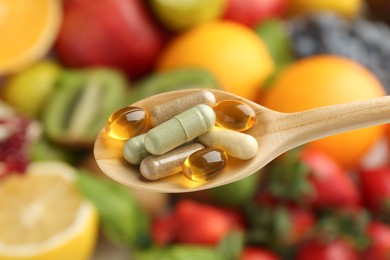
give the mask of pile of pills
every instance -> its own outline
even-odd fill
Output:
[[[229,156],[244,160],[252,159],[257,153],[259,145],[253,136],[243,133],[254,125],[256,118],[255,112],[249,105],[237,100],[223,100],[217,103],[213,92],[202,90],[192,94],[175,99],[157,106],[148,112],[141,108],[131,106],[123,108],[112,114],[105,126],[106,133],[112,138],[119,140],[126,140],[123,152],[123,156],[130,164],[139,165],[141,175],[148,180],[156,180],[176,174],[181,173],[190,180],[201,182],[207,181],[225,168]]]

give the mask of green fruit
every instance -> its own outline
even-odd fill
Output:
[[[91,147],[98,134],[105,124],[110,115],[120,108],[125,106],[126,88],[126,80],[124,76],[115,70],[101,69],[97,69],[85,70],[72,70],[64,71],[60,77],[56,88],[48,101],[43,114],[43,118],[44,128],[49,139],[58,143],[73,147]]]
[[[261,38],[266,45],[273,60],[275,65],[275,70],[267,80],[265,83],[265,87],[269,87],[278,75],[287,65],[291,64],[294,60],[291,43],[290,36],[285,24],[279,20],[271,19],[261,23],[253,29]]]
[[[198,68],[186,68],[182,69],[177,69],[165,72],[153,74],[135,83],[130,91],[130,95],[128,100],[128,104],[131,104],[141,99],[154,95],[165,92],[183,89],[192,88],[201,88],[218,89],[219,85],[214,76],[208,71],[204,69]]]
[[[261,38],[266,45],[272,57],[277,68],[281,69],[293,62],[294,60],[290,38],[288,30],[285,25],[282,21],[278,20],[271,19],[264,22],[254,28],[255,31]]]
[[[10,77],[6,82],[1,92],[1,97],[7,102],[22,112],[33,116],[37,116],[48,97],[55,86],[55,84],[61,71],[61,67],[55,62],[48,60],[44,60],[37,63],[23,71]]]
[[[199,245],[173,245],[175,246],[163,247],[157,247],[151,248],[147,250],[141,251],[135,251],[135,259],[140,260],[168,260],[177,259],[177,260],[181,259],[204,260],[221,260],[223,259],[216,249],[212,247]]]
[[[190,27],[200,23],[219,18],[222,14],[225,9],[226,4],[227,0],[184,0],[180,1],[174,0],[150,0],[150,5],[154,13],[159,20],[168,28],[172,30],[183,30]]]
[[[92,202],[97,209],[100,217],[102,231],[108,240],[120,246],[131,248],[142,248],[150,245],[150,218],[141,208],[134,196],[132,196],[127,187],[112,181],[98,177],[92,173],[84,170],[80,170],[78,177],[77,183],[80,190],[85,197]]]
[[[77,155],[73,152],[69,150],[67,150],[62,147],[57,146],[53,144],[47,140],[43,138],[41,138],[36,142],[35,142],[30,146],[29,151],[30,160],[33,161],[50,161],[54,160],[59,161],[63,161],[71,164],[75,163]]]
[[[213,188],[208,191],[214,201],[221,204],[231,206],[239,206],[244,204],[252,199],[258,189],[258,181],[261,175],[260,171],[253,174],[243,179],[236,182]]]

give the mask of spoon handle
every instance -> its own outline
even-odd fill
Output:
[[[328,136],[352,130],[381,124],[390,123],[390,96],[383,97],[360,101],[346,103],[318,108],[290,114],[284,114],[283,122],[285,131],[289,131],[289,136],[293,137],[290,142],[291,148]]]

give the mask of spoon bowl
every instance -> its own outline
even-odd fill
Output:
[[[314,140],[324,137],[351,130],[390,122],[390,96],[329,106],[293,113],[283,113],[272,110],[228,92],[220,90],[208,89],[215,95],[217,102],[223,100],[240,100],[251,106],[256,114],[256,124],[244,133],[254,136],[257,141],[259,149],[255,157],[249,160],[241,160],[230,157],[225,169],[207,182],[195,182],[188,179],[183,175],[179,174],[155,181],[150,181],[142,177],[139,171],[139,166],[129,164],[123,157],[123,147],[126,141],[120,141],[110,138],[102,128],[95,142],[94,153],[97,163],[103,172],[112,179],[129,187],[156,192],[177,193],[208,189],[237,181],[257,172],[271,161],[283,153],[296,147]],[[188,89],[163,93],[146,98],[131,105],[150,111],[159,104],[199,91],[201,89]]]

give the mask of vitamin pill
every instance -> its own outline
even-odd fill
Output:
[[[204,104],[200,104],[183,112],[169,120],[151,129],[145,136],[145,147],[151,154],[160,155],[181,145],[205,133],[215,125],[215,111],[209,106]]]
[[[145,136],[147,134],[142,134],[131,138],[127,140],[124,146],[124,148],[123,155],[127,162],[131,163],[132,164],[140,164],[141,161],[150,154],[146,149],[144,144]]]
[[[120,109],[111,115],[105,125],[105,129],[107,134],[112,138],[119,140],[126,140],[130,138],[138,135],[146,131],[149,127],[149,115],[144,109],[137,107],[131,106]]]
[[[199,104],[205,104],[211,106],[215,104],[216,100],[214,94],[209,91],[203,90],[175,99],[170,101],[159,105],[153,108],[151,112],[151,121],[153,126],[156,126],[170,119],[176,115],[189,109]]]
[[[256,120],[256,116],[255,112],[252,107],[248,105],[241,101],[235,100],[224,100],[217,103],[213,108],[216,114],[216,124],[222,127],[233,130],[238,131],[244,131],[252,127]]]
[[[188,145],[184,145],[162,155],[151,155],[142,160],[140,167],[140,171],[143,177],[149,180],[156,180],[176,174],[180,173],[182,170],[183,164],[187,157],[193,153],[205,147],[199,143],[193,143]]]
[[[256,154],[258,150],[258,144],[256,140],[253,136],[232,130],[219,127],[216,126],[202,136],[198,137],[198,141],[207,146],[218,148],[224,151],[230,156],[245,160],[253,158]]]
[[[183,165],[183,173],[187,178],[191,180],[200,182],[204,182],[208,180],[214,176],[219,172],[224,169],[227,163],[227,156],[225,152],[220,149],[211,147],[208,147],[197,151],[191,154],[185,161]]]

